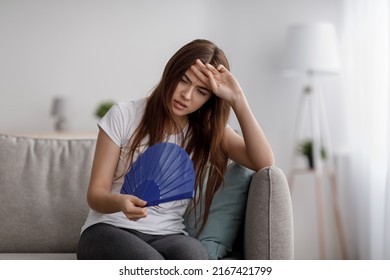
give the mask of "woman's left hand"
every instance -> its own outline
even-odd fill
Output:
[[[210,64],[203,64],[198,58],[195,64],[191,68],[198,78],[210,88],[214,94],[223,99],[229,102],[230,105],[233,106],[237,100],[241,99],[244,95],[241,87],[238,82],[228,69],[227,69],[222,65],[218,65],[216,68]]]

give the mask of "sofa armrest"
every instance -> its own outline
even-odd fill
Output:
[[[283,171],[276,167],[266,167],[254,174],[251,183],[249,190],[245,220],[244,239],[244,255],[245,259],[293,259],[294,255],[293,221],[291,197],[287,181]]]

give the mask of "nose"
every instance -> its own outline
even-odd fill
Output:
[[[185,89],[181,92],[181,97],[186,100],[188,101],[191,100],[193,89],[192,87],[189,87]]]

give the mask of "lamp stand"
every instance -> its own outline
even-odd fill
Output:
[[[67,122],[65,117],[61,117],[61,116],[56,118],[54,126],[54,130],[57,132],[62,132],[66,131],[68,127]]]
[[[328,176],[331,189],[334,214],[339,239],[342,259],[348,259],[345,235],[340,211],[339,202],[337,180],[332,162],[333,160],[333,155],[325,112],[325,108],[319,86],[315,84],[315,77],[314,73],[308,72],[309,86],[304,87],[303,92],[300,98],[295,126],[295,139],[294,151],[292,161],[292,169],[288,177],[290,192],[292,192],[295,176],[306,173],[313,174],[315,178],[315,182],[317,206],[318,229],[319,239],[319,251],[321,259],[326,259],[325,240],[323,185],[324,175]],[[297,163],[298,155],[295,149],[300,145],[305,127],[308,121],[312,146],[313,167],[303,168],[297,168]],[[322,150],[326,152],[326,157],[325,159]]]

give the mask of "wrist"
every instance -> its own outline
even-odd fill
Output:
[[[121,210],[123,206],[123,198],[121,194],[115,194],[98,191],[93,191],[95,192],[89,192],[87,197],[88,203],[91,208],[92,209],[101,213],[109,214],[112,213],[116,212],[121,211]]]
[[[111,194],[111,199],[112,203],[117,210],[118,211],[124,211],[125,207],[126,209],[126,204],[125,200],[126,200],[125,196],[122,194]]]
[[[238,111],[244,107],[247,107],[248,105],[248,103],[244,93],[241,91],[234,95],[234,98],[229,102],[232,108],[235,112]]]

